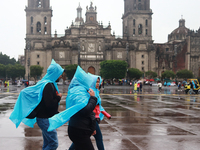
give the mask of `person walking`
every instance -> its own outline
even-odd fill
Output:
[[[193,90],[194,86],[192,82],[193,81],[189,81],[190,83],[190,87],[189,94],[195,94],[195,92]]]
[[[74,76],[68,88],[68,93],[66,99],[66,110],[63,111],[58,114],[54,115],[53,117],[49,118],[49,126],[48,131],[51,131],[57,128],[58,128],[69,121],[68,126],[68,133],[70,140],[74,143],[75,147],[76,150],[94,150],[90,137],[96,133],[96,122],[95,115],[93,111],[97,103],[97,99],[93,90],[91,89],[90,88],[93,82],[91,76],[84,71],[83,69],[78,66]]]
[[[134,87],[134,92],[137,92],[137,82],[135,82]]]
[[[162,88],[162,84],[159,80],[158,85],[158,91],[161,92]]]
[[[100,121],[102,120],[104,115],[109,119],[111,118],[111,115],[107,113],[101,105],[101,99],[99,94],[100,86],[102,81],[100,76],[93,75],[89,73],[87,74],[91,75],[91,76],[93,80],[93,84],[92,82],[91,88],[94,92],[95,93],[95,97],[97,97],[97,104],[93,111],[95,113],[96,123],[96,133],[97,134],[93,135],[96,141],[96,143],[98,150],[104,150],[103,138],[99,125]],[[69,149],[70,150],[75,150],[75,147],[73,143],[72,144]]]
[[[140,87],[140,83],[138,81],[137,86],[137,90],[139,93]]]
[[[140,92],[142,92],[142,86],[143,88],[142,82],[140,82]]]
[[[33,127],[36,122],[42,131],[43,139],[43,145],[42,149],[45,150],[56,150],[58,146],[58,141],[57,134],[56,130],[48,131],[47,131],[49,127],[49,120],[47,119],[58,113],[58,108],[59,102],[62,96],[58,89],[56,81],[57,83],[62,77],[64,70],[62,67],[53,60],[52,61],[49,67],[48,67],[46,75],[34,86],[28,87],[24,89],[21,91],[16,103],[14,109],[9,118],[16,126],[17,127],[19,126],[21,122],[31,127]]]

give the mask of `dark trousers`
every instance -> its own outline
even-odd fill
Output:
[[[98,150],[104,150],[104,146],[102,136],[102,134],[98,123],[96,121],[96,134],[94,135],[96,142],[96,144],[98,148]],[[70,150],[75,150],[75,149],[73,142],[69,149]]]
[[[81,129],[76,128],[69,126],[68,127],[68,134],[70,139],[74,144],[75,150],[94,150],[94,148],[91,141],[90,137],[92,133],[93,132]]]

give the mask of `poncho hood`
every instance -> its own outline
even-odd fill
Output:
[[[68,93],[66,99],[66,110],[59,113],[50,118],[49,119],[49,126],[48,131],[51,131],[61,126],[67,122],[70,118],[71,117],[87,105],[90,97],[88,91],[93,81],[90,75],[89,75],[83,70],[78,66],[75,74],[70,84],[68,89]]]
[[[63,72],[65,70],[58,64],[53,60],[52,61],[49,67],[48,67],[46,75],[39,81],[36,85],[28,87],[22,90],[19,95],[15,105],[14,109],[9,118],[16,126],[16,129],[20,124],[22,122],[31,127],[33,127],[36,121],[36,118],[32,119],[28,119],[26,118],[38,105],[41,102],[42,98],[43,91],[47,83],[53,83],[59,94],[59,91],[56,82],[55,82]]]

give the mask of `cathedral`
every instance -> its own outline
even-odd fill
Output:
[[[123,60],[127,62],[129,68],[137,68],[143,72],[150,71],[154,71],[160,76],[166,70],[172,70],[175,72],[181,69],[187,69],[192,70],[195,76],[199,76],[200,60],[200,52],[199,46],[200,44],[200,30],[196,31],[191,31],[185,27],[185,20],[181,19],[179,22],[179,27],[170,34],[168,36],[168,42],[164,43],[153,43],[152,36],[152,17],[153,13],[150,7],[150,0],[124,0],[124,13],[122,18],[123,30],[122,37],[120,38],[116,37],[114,33],[111,33],[111,25],[109,24],[105,26],[97,21],[97,7],[91,2],[89,6],[86,6],[85,21],[82,17],[82,9],[79,3],[77,10],[77,16],[70,26],[70,27],[66,29],[64,35],[59,38],[56,32],[52,36],[51,29],[52,10],[50,6],[50,0],[28,0],[28,5],[25,10],[26,12],[26,39],[25,55],[26,79],[29,75],[31,65],[39,65],[44,68],[43,75],[44,75],[52,59],[53,59],[63,67],[73,64],[78,64],[87,72],[95,74],[100,74],[100,62],[106,60]]]

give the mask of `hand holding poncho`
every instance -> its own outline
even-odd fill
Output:
[[[83,70],[78,66],[75,74],[69,86],[68,90],[68,94],[66,100],[66,110],[57,114],[50,118],[49,119],[49,126],[48,131],[51,131],[61,126],[67,122],[70,118],[71,117],[87,105],[90,97],[89,93],[87,92],[92,83],[92,79],[90,75],[89,75]]]

